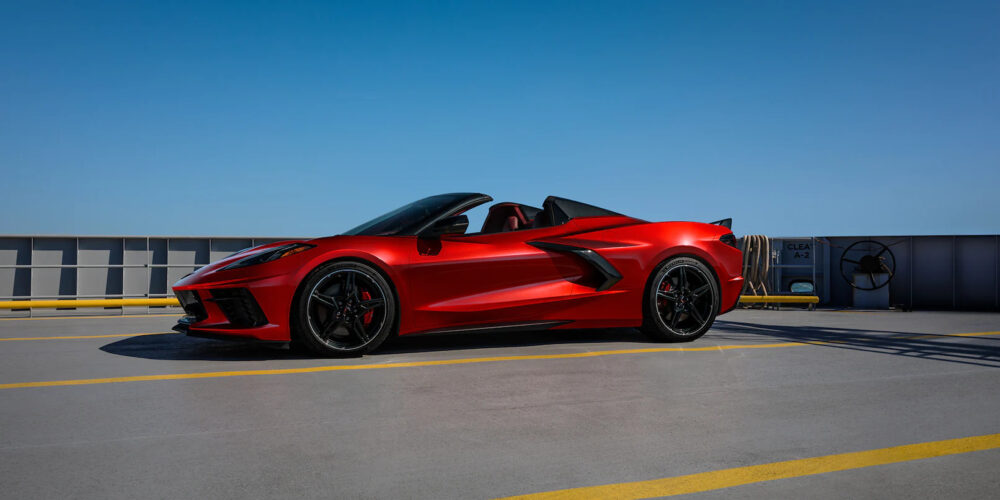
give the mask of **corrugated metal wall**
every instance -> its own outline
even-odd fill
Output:
[[[875,236],[853,237],[816,237],[810,250],[815,252],[817,270],[816,287],[822,306],[851,307],[853,299],[853,289],[841,275],[839,264],[844,251],[855,241],[872,240],[888,245],[895,257],[896,271],[893,280],[889,283],[890,303],[913,309],[1000,311],[1000,235],[961,235],[957,236]],[[772,274],[775,285],[781,284],[781,290],[787,290],[790,282],[809,278],[813,270],[804,268],[775,270]],[[790,251],[783,243],[804,241],[797,238],[774,238],[775,249],[780,248],[782,262],[789,262]]]

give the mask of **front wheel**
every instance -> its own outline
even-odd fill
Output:
[[[294,341],[316,354],[341,357],[361,355],[378,347],[387,337],[394,326],[396,302],[389,284],[374,268],[358,262],[341,261],[325,264],[319,267],[308,276],[302,286],[295,306],[294,321]]]
[[[700,261],[687,257],[678,257],[666,261],[653,276],[645,296],[643,332],[656,340],[675,342],[691,341],[700,337],[711,327],[719,310],[720,297],[718,285],[712,272]]]

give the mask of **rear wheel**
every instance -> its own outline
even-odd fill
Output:
[[[377,348],[386,338],[394,326],[396,304],[390,285],[374,268],[361,263],[344,261],[324,264],[311,273],[306,279],[301,289],[295,308],[295,339],[298,344],[317,354],[328,356],[357,356]]]
[[[666,261],[652,278],[645,297],[643,331],[653,339],[672,342],[691,341],[700,337],[711,327],[719,309],[719,287],[712,273],[705,264],[695,259],[687,257],[678,257]]]

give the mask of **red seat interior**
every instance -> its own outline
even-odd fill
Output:
[[[510,202],[502,202],[491,206],[482,227],[481,233],[490,233],[514,231],[530,227],[530,222],[525,216],[519,204]]]

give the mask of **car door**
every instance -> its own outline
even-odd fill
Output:
[[[448,235],[437,238],[417,238],[410,260],[403,270],[410,291],[411,311],[407,332],[433,331],[493,325],[513,327],[534,324],[537,328],[548,322],[559,321],[559,303],[569,298],[582,288],[578,283],[587,272],[586,265],[569,254],[547,251],[530,245],[526,242],[564,231],[554,227],[487,234]]]

